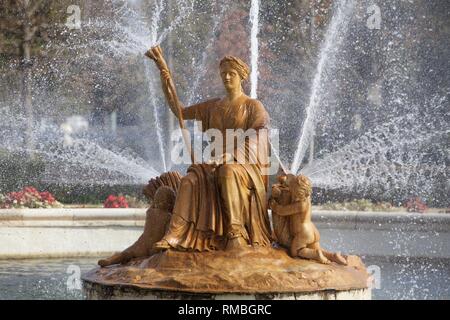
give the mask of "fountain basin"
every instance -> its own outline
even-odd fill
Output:
[[[40,258],[108,256],[127,247],[141,235],[145,219],[145,209],[62,208],[54,209],[0,209],[0,244],[0,259]],[[330,211],[318,210],[313,212],[313,220],[321,233],[322,246],[327,249],[350,254],[373,256],[392,256],[446,258],[450,257],[450,214],[434,213],[423,214],[400,212],[382,212]]]
[[[335,264],[325,265],[312,261],[290,257],[284,249],[280,248],[248,248],[230,251],[194,252],[181,252],[169,250],[146,258],[135,259],[124,265],[115,265],[103,268],[97,267],[82,276],[84,293],[88,299],[370,299],[369,276],[360,258],[356,256],[349,256],[349,266],[343,266]]]

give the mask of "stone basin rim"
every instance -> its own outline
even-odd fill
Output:
[[[86,282],[91,286],[112,289],[119,289],[117,290],[130,289],[140,291],[144,291],[148,293],[172,293],[202,294],[213,294],[218,295],[222,294],[257,295],[263,294],[266,295],[289,294],[300,294],[311,293],[330,292],[328,293],[336,292],[358,290],[366,290],[370,288],[364,287],[343,286],[339,288],[334,287],[330,289],[326,287],[314,290],[302,290],[300,289],[296,291],[288,290],[269,291],[255,290],[225,290],[200,290],[196,291],[191,288],[181,288],[165,287],[161,286],[156,288],[140,284],[124,283],[116,282],[118,283],[112,283],[90,280],[83,276],[82,275],[83,287]]]
[[[326,286],[312,290],[307,288],[303,289],[293,290],[290,288],[274,290],[272,289],[265,290],[249,289],[216,289],[212,288],[208,289],[204,288],[196,290],[195,288],[176,288],[172,286],[154,285],[148,285],[139,283],[103,281],[100,279],[92,279],[92,277],[98,270],[103,269],[98,266],[81,275],[82,282],[96,287],[103,287],[119,289],[119,290],[128,289],[151,292],[162,292],[202,294],[240,294],[244,295],[261,294],[290,294],[301,293],[330,292],[335,292],[355,290],[363,290],[368,289],[368,286],[346,285],[340,285],[334,284],[330,287]]]

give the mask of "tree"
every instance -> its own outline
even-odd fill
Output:
[[[13,58],[18,58],[21,67],[22,75],[22,102],[23,110],[28,122],[26,133],[27,148],[32,151],[34,143],[31,129],[33,125],[32,88],[32,57],[35,52],[39,50],[43,42],[48,41],[47,28],[48,27],[47,20],[51,1],[45,0],[5,0],[0,3],[0,30],[1,36],[0,41],[4,47],[2,54]]]

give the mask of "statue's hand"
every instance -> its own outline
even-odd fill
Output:
[[[280,197],[281,195],[281,190],[279,185],[273,185],[272,188],[272,190],[271,194],[272,198],[276,199]]]
[[[234,158],[230,153],[225,153],[220,156],[213,158],[207,161],[207,164],[209,164],[216,168],[224,164],[231,163]]]
[[[211,167],[216,168],[218,167],[222,164],[220,159],[216,158],[214,158],[207,160],[206,164],[213,166]]]
[[[278,205],[278,204],[272,197],[269,201],[269,206],[272,211],[277,211]]]
[[[155,62],[157,61],[157,57],[155,55],[153,51],[153,48],[149,49],[149,50],[145,52],[145,56],[146,56],[151,59],[155,61]]]
[[[162,53],[162,50],[160,46],[158,45],[149,49],[145,54],[146,56],[155,61],[158,65],[158,66],[166,64],[165,63]]]
[[[234,159],[233,155],[229,153],[224,153],[222,157],[222,163],[224,164],[228,163],[232,163]]]

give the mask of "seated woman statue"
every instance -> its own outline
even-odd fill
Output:
[[[271,244],[271,234],[266,201],[267,177],[264,173],[264,169],[268,164],[268,143],[266,130],[269,123],[268,114],[260,101],[250,98],[243,92],[242,83],[249,76],[249,68],[241,59],[231,56],[224,57],[220,62],[220,75],[226,90],[226,97],[217,98],[188,107],[183,107],[178,100],[169,70],[159,47],[154,47],[145,54],[155,61],[161,72],[161,80],[164,93],[170,107],[175,116],[200,121],[203,131],[214,129],[222,134],[224,148],[206,163],[194,163],[188,168],[187,173],[181,180],[167,233],[154,247],[161,249],[172,249],[193,251],[225,250],[252,245],[267,246]],[[254,136],[230,148],[225,148],[230,141],[226,141],[228,129],[255,132]]]

